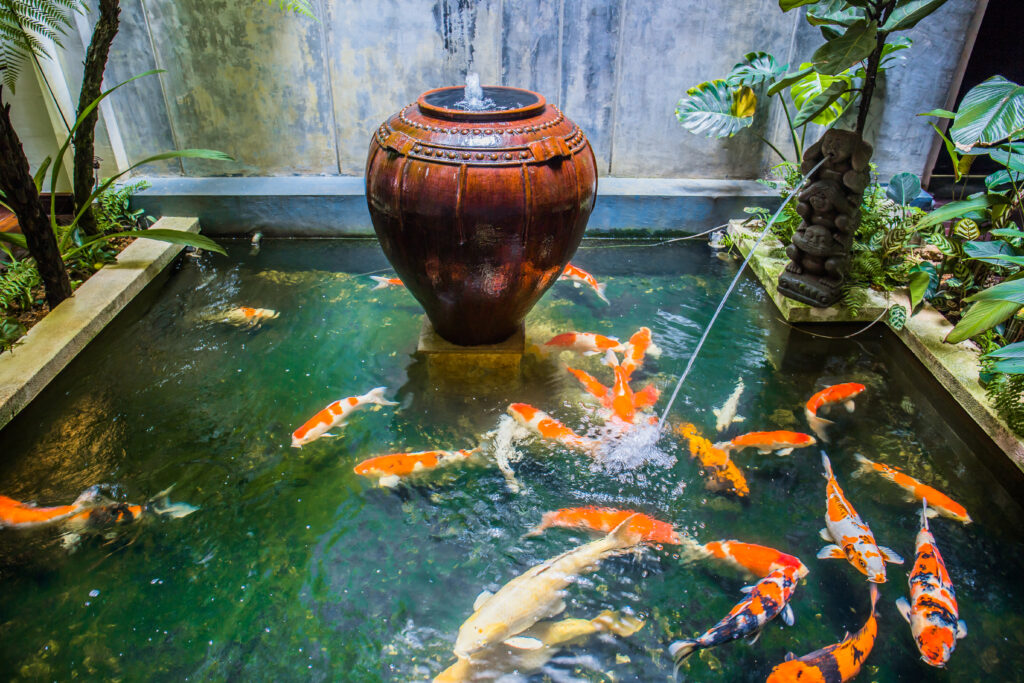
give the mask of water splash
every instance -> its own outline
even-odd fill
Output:
[[[478,72],[468,72],[466,78],[466,85],[464,91],[464,97],[452,105],[452,108],[459,109],[465,111],[481,111],[498,110],[503,108],[497,106],[493,99],[484,97],[483,89],[480,84],[480,78]]]
[[[657,425],[642,423],[627,429],[611,424],[601,428],[597,437],[600,443],[594,454],[595,466],[612,473],[618,473],[635,470],[645,465],[651,464],[665,468],[673,467],[677,460],[674,456],[664,451],[659,445],[661,435]]]

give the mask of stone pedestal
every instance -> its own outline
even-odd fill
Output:
[[[455,388],[471,388],[484,391],[507,387],[520,379],[520,366],[525,347],[525,330],[523,325],[508,339],[497,344],[469,346],[460,346],[447,341],[438,335],[425,316],[419,338],[417,351],[426,361],[429,380],[436,385],[443,385]]]

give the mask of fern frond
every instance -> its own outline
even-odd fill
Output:
[[[315,20],[319,21],[313,11],[312,0],[276,0],[277,6],[283,11],[290,11]],[[267,0],[269,5],[275,5],[275,0]]]
[[[1024,436],[1024,375],[1018,374],[1000,374],[986,386],[986,392],[997,412],[1015,433]]]
[[[71,25],[71,12],[86,10],[83,0],[0,0],[0,72],[4,85],[14,92],[17,79],[24,65],[30,58],[47,57],[39,37],[47,38],[60,47],[60,38]]]
[[[0,311],[7,311],[15,306],[26,308],[31,306],[31,290],[43,282],[33,262],[27,259],[23,259],[7,266],[6,270],[0,273]]]

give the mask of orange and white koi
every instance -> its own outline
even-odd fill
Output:
[[[563,350],[568,350],[588,356],[607,353],[608,351],[623,352],[626,347],[616,337],[608,337],[597,333],[570,332],[557,335],[546,342],[541,348],[544,352]]]
[[[352,396],[334,402],[330,404],[307,421],[292,434],[292,447],[299,448],[328,434],[328,430],[336,426],[343,426],[345,420],[352,412],[361,407],[373,406],[375,410],[382,406],[397,405],[396,402],[389,401],[384,398],[385,387],[378,387],[361,396]]]
[[[878,598],[878,588],[873,583],[870,587],[871,603],[871,615],[865,624],[857,633],[847,636],[842,642],[825,647],[798,658],[792,653],[788,653],[785,661],[774,668],[769,675],[766,683],[844,683],[856,677],[874,646],[877,636],[876,606]]]
[[[784,567],[771,572],[752,586],[743,590],[748,593],[746,598],[735,606],[722,620],[699,637],[675,642],[670,645],[669,650],[675,661],[677,667],[695,651],[715,646],[745,637],[757,638],[768,622],[780,614],[787,625],[792,625],[794,621],[793,611],[789,604],[799,580],[796,567]]]
[[[237,307],[227,311],[222,318],[223,322],[238,326],[253,327],[257,327],[261,325],[266,321],[278,318],[280,314],[276,311],[265,308]]]
[[[62,522],[102,502],[102,498],[95,488],[89,488],[80,495],[72,504],[49,507],[39,507],[32,504],[15,500],[6,496],[0,496],[0,528],[18,528],[23,529],[41,527]]]
[[[508,408],[508,413],[520,424],[545,439],[557,442],[568,447],[590,453],[594,451],[598,442],[578,435],[561,422],[529,404],[521,403],[513,403]]]
[[[821,530],[821,538],[832,543],[823,548],[816,556],[820,559],[846,559],[873,583],[884,583],[886,579],[885,563],[903,564],[903,558],[889,548],[878,545],[868,525],[863,522],[851,504],[846,498],[835,477],[828,457],[822,452],[822,461],[827,481],[826,490],[826,527]]]
[[[628,526],[630,531],[648,542],[678,545],[682,540],[671,524],[636,511],[603,507],[578,507],[561,509],[544,513],[541,523],[526,535],[530,536],[537,535],[551,527],[583,528],[604,534],[609,533],[627,519],[632,518]]]
[[[390,278],[379,276],[368,276],[378,284],[370,291],[394,287],[403,287],[405,286],[401,279],[397,278]]]
[[[874,462],[859,454],[855,454],[855,458],[864,472],[873,472],[903,489],[909,500],[918,502],[928,499],[928,514],[933,517],[940,514],[968,525],[972,520],[964,507],[943,493],[931,487],[904,473],[898,468]]]
[[[633,372],[642,366],[646,356],[657,357],[661,355],[661,350],[653,343],[651,331],[648,327],[642,327],[631,336],[628,342],[624,344],[622,366],[626,372],[627,379],[631,379]]]
[[[565,367],[567,371],[577,379],[588,393],[598,399],[604,408],[611,410],[614,396],[613,390],[603,384],[598,380],[584,371],[569,367]],[[639,411],[653,406],[660,396],[660,391],[652,384],[639,391],[633,393],[633,406]]]
[[[848,412],[853,412],[855,408],[854,399],[867,389],[863,384],[850,382],[829,386],[813,395],[807,402],[805,406],[805,416],[812,430],[824,442],[828,441],[826,430],[827,426],[833,424],[832,421],[819,417],[817,414],[820,409],[829,406],[842,403]]]
[[[615,375],[615,382],[611,391],[611,405],[612,417],[627,424],[634,424],[636,416],[636,409],[634,393],[629,385],[625,369],[618,365],[613,368]]]
[[[693,424],[684,424],[676,428],[677,432],[688,440],[691,457],[697,460],[707,478],[706,486],[709,490],[720,491],[731,491],[741,498],[749,495],[750,490],[744,475],[740,469],[731,459],[728,452],[713,445],[711,441],[701,436]]]
[[[760,578],[780,569],[791,568],[799,579],[805,578],[810,571],[799,558],[767,546],[733,540],[711,541],[703,545],[695,544],[687,554],[722,560],[754,576]]]
[[[742,422],[745,418],[737,415],[739,400],[744,390],[744,384],[741,378],[732,393],[721,408],[713,409],[712,411],[716,418],[716,431],[720,433],[730,426],[733,422]]]
[[[599,298],[607,304],[611,304],[605,295],[606,284],[598,283],[595,277],[586,271],[571,264],[567,264],[562,274],[559,279],[571,281],[578,287],[582,284],[586,285],[593,289]]]
[[[909,583],[912,603],[902,596],[896,602],[899,612],[910,625],[915,641],[924,661],[933,667],[944,667],[948,662],[956,646],[956,641],[965,637],[968,633],[965,622],[959,619],[958,607],[953,586],[945,565],[928,525],[929,498],[923,502],[921,517],[921,527],[916,539],[916,559],[909,576]]]
[[[762,455],[773,451],[780,456],[788,455],[795,449],[814,445],[816,441],[812,436],[797,432],[779,430],[766,432],[752,432],[738,436],[727,442],[715,444],[718,448],[731,451],[741,451],[749,447],[756,448]]]
[[[399,453],[377,456],[360,462],[354,469],[355,473],[364,476],[377,478],[377,483],[383,487],[395,487],[401,479],[420,472],[459,462],[463,462],[474,454],[478,449],[467,450],[462,449],[454,451],[435,450],[431,451]]]

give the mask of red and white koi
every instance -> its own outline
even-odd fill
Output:
[[[784,567],[771,572],[751,587],[744,589],[748,594],[746,598],[735,606],[722,620],[698,638],[676,641],[670,645],[669,650],[677,667],[695,651],[715,646],[745,637],[752,637],[755,641],[767,623],[780,614],[787,625],[792,625],[794,621],[793,611],[789,604],[799,581],[798,570],[794,567]]]
[[[822,459],[826,481],[826,526],[820,533],[823,539],[832,543],[823,548],[817,555],[818,559],[846,559],[859,571],[867,576],[869,581],[875,583],[884,583],[886,579],[885,563],[903,564],[903,558],[889,548],[878,545],[868,525],[863,522],[844,494],[833,473],[829,459],[823,452]]]
[[[622,352],[626,350],[626,346],[614,337],[610,337],[595,333],[569,332],[557,335],[549,340],[540,348],[544,352],[567,350],[589,356],[600,354],[605,354],[609,351]]]
[[[566,508],[544,513],[541,523],[526,535],[530,536],[537,535],[551,527],[582,528],[605,534],[609,533],[625,520],[630,518],[629,530],[648,542],[678,545],[683,540],[670,524],[645,514],[630,510],[601,507]]]
[[[385,387],[378,387],[363,395],[349,397],[333,402],[312,417],[292,434],[292,447],[297,448],[312,442],[326,435],[330,436],[327,432],[334,427],[343,425],[348,416],[357,409],[362,407],[371,406],[376,410],[383,406],[397,405],[397,403],[384,398]]]
[[[30,503],[21,502],[6,496],[0,496],[0,528],[13,528],[26,529],[46,526],[59,523],[69,519],[96,505],[101,504],[103,499],[95,488],[89,488],[80,495],[72,504],[49,507],[40,507]]]
[[[953,586],[947,570],[934,538],[930,532],[928,522],[930,499],[924,501],[921,516],[921,527],[916,539],[916,559],[909,576],[909,584],[912,603],[902,596],[896,602],[899,612],[910,625],[915,641],[924,661],[933,667],[944,667],[948,662],[956,646],[956,641],[965,637],[968,633],[965,622],[959,619],[958,607]]]
[[[370,291],[395,287],[403,287],[405,286],[401,279],[396,277],[390,278],[379,276],[368,276],[378,284]]]
[[[786,660],[771,671],[766,683],[845,683],[858,675],[864,662],[872,650],[877,637],[876,607],[878,598],[878,588],[873,583],[870,587],[871,605],[871,615],[865,624],[857,633],[847,636],[842,642],[828,646],[798,658],[791,653],[787,653]]]
[[[933,517],[940,514],[968,525],[972,520],[964,507],[943,493],[931,487],[904,473],[897,468],[880,463],[874,462],[859,454],[855,454],[855,458],[859,464],[862,472],[873,472],[903,489],[909,501],[918,502],[928,499],[928,514]]]
[[[508,408],[508,413],[521,425],[543,438],[589,454],[593,453],[599,442],[579,435],[561,422],[529,404],[521,403],[513,403]]]
[[[775,571],[788,568],[793,569],[798,579],[808,576],[809,570],[799,558],[767,546],[733,540],[723,540],[693,545],[686,554],[707,558],[714,558],[725,562],[758,578],[764,577]]]
[[[596,293],[599,298],[607,304],[611,304],[605,295],[606,285],[597,281],[594,276],[586,271],[568,263],[559,279],[564,280],[572,281],[575,286],[586,285],[590,287]]]
[[[824,442],[828,442],[826,427],[834,423],[832,421],[819,417],[817,413],[822,408],[841,403],[848,412],[853,412],[855,408],[854,399],[867,389],[863,384],[850,382],[829,386],[813,395],[807,402],[805,406],[805,416],[812,430]]]
[[[363,461],[354,467],[354,472],[362,476],[376,478],[379,486],[386,487],[394,487],[403,479],[420,472],[429,470],[459,462],[464,462],[479,450],[462,449],[454,451],[435,450],[431,451],[399,453],[377,456]]]
[[[622,351],[623,357],[621,364],[626,372],[627,379],[631,379],[633,372],[642,366],[646,356],[657,357],[661,355],[661,350],[653,343],[651,331],[648,327],[642,327],[632,335]]]
[[[727,442],[715,444],[719,448],[730,451],[741,451],[749,447],[756,448],[760,454],[767,454],[773,451],[780,456],[788,455],[795,449],[814,445],[816,441],[812,436],[797,432],[780,430],[765,432],[752,432],[738,436]]]

